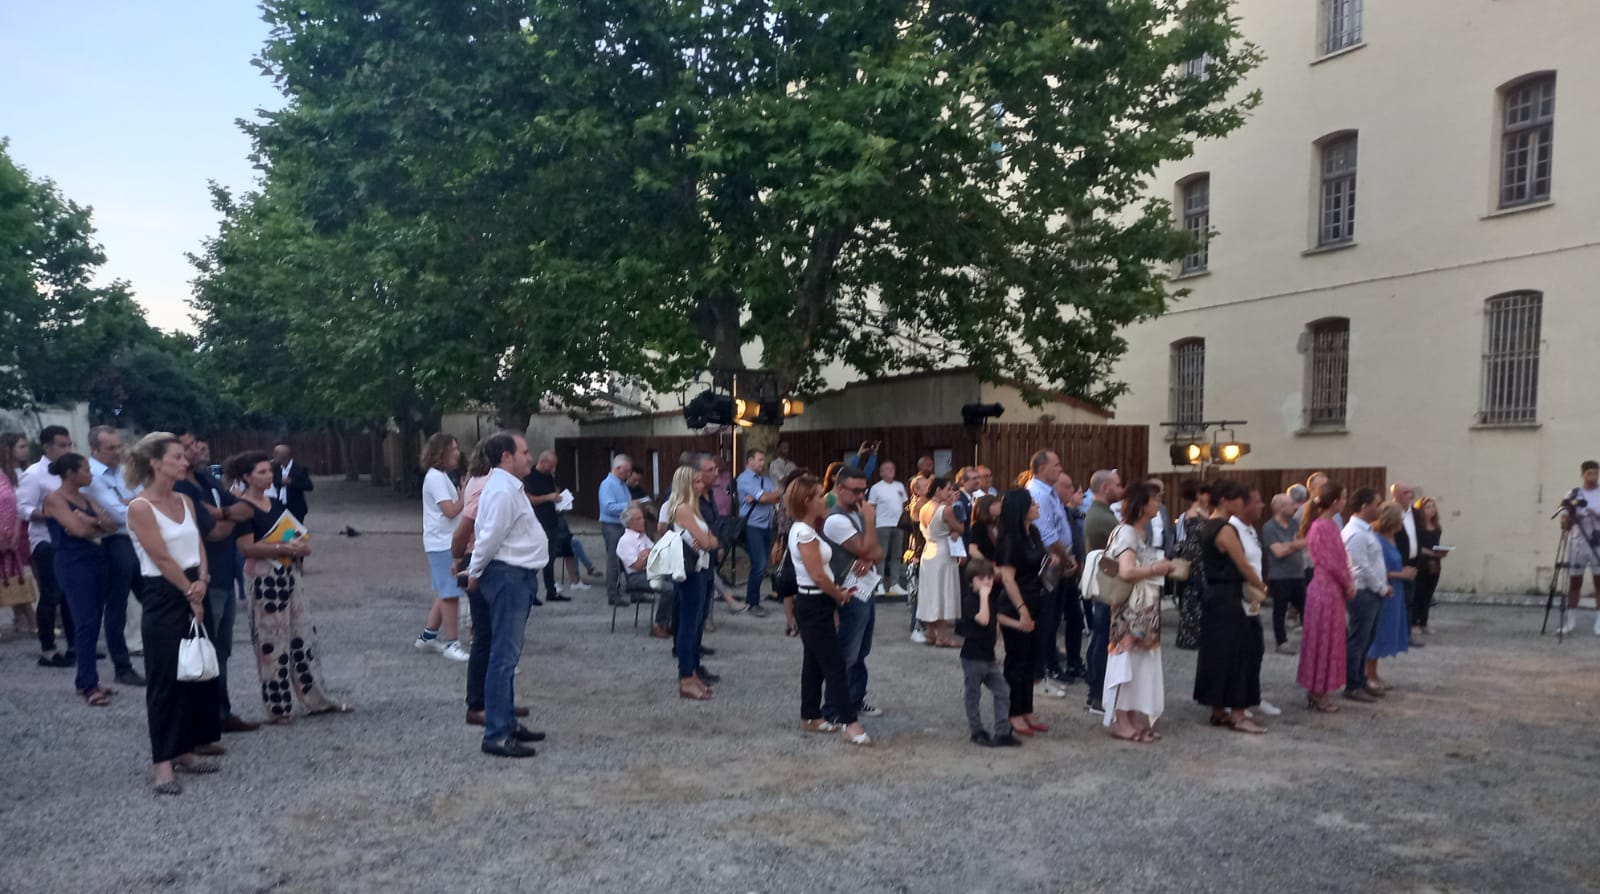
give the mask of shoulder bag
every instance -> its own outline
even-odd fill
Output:
[[[214,679],[219,675],[219,666],[216,652],[203,627],[198,620],[192,619],[189,635],[179,642],[177,680],[181,682],[202,682]]]

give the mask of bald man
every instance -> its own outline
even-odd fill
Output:
[[[1261,542],[1265,553],[1266,581],[1273,606],[1273,628],[1277,654],[1297,655],[1297,648],[1288,642],[1285,620],[1288,607],[1292,604],[1303,613],[1307,589],[1306,574],[1307,563],[1306,541],[1300,538],[1293,516],[1297,507],[1293,498],[1286,494],[1278,494],[1273,497],[1270,507],[1272,516],[1261,528]]]

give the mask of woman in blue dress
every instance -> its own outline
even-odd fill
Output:
[[[1407,651],[1410,635],[1404,598],[1404,582],[1416,576],[1416,568],[1405,566],[1394,538],[1402,526],[1402,511],[1398,504],[1392,502],[1385,504],[1373,529],[1380,537],[1388,579],[1392,588],[1392,594],[1383,600],[1374,640],[1367,657],[1367,678],[1373,686],[1386,691],[1393,687],[1378,676],[1378,661]]]

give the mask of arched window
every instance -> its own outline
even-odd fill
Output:
[[[1486,425],[1508,425],[1529,424],[1537,422],[1537,401],[1541,336],[1542,294],[1535,291],[1519,291],[1491,297],[1485,302],[1485,327],[1482,383],[1479,422]]]
[[[1181,260],[1180,273],[1185,274],[1203,272],[1208,269],[1209,256],[1208,245],[1210,224],[1209,209],[1209,174],[1203,173],[1193,175],[1179,182],[1178,186],[1183,228],[1194,240],[1195,251]]]
[[[1304,402],[1305,422],[1308,428],[1341,428],[1345,426],[1348,402],[1349,324],[1348,318],[1324,318],[1308,325],[1304,342],[1307,359]]]
[[[1316,243],[1319,247],[1353,242],[1355,230],[1358,134],[1354,131],[1346,131],[1331,135],[1318,142],[1320,179]]]
[[[1556,77],[1554,73],[1540,73],[1515,81],[1500,89],[1502,130],[1500,192],[1499,207],[1504,208],[1550,200],[1553,166],[1553,127]]]
[[[1203,420],[1204,408],[1204,378],[1205,340],[1201,338],[1189,338],[1172,343],[1170,356],[1169,405],[1171,420],[1181,424],[1197,424]]]

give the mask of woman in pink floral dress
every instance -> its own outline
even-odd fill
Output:
[[[1346,677],[1346,603],[1356,592],[1340,530],[1335,519],[1344,504],[1343,487],[1326,483],[1304,508],[1300,535],[1307,539],[1309,554],[1315,569],[1308,589],[1303,620],[1303,635],[1297,680],[1308,692],[1309,706],[1320,712],[1331,713],[1339,710],[1329,699],[1329,693],[1344,686]]]

